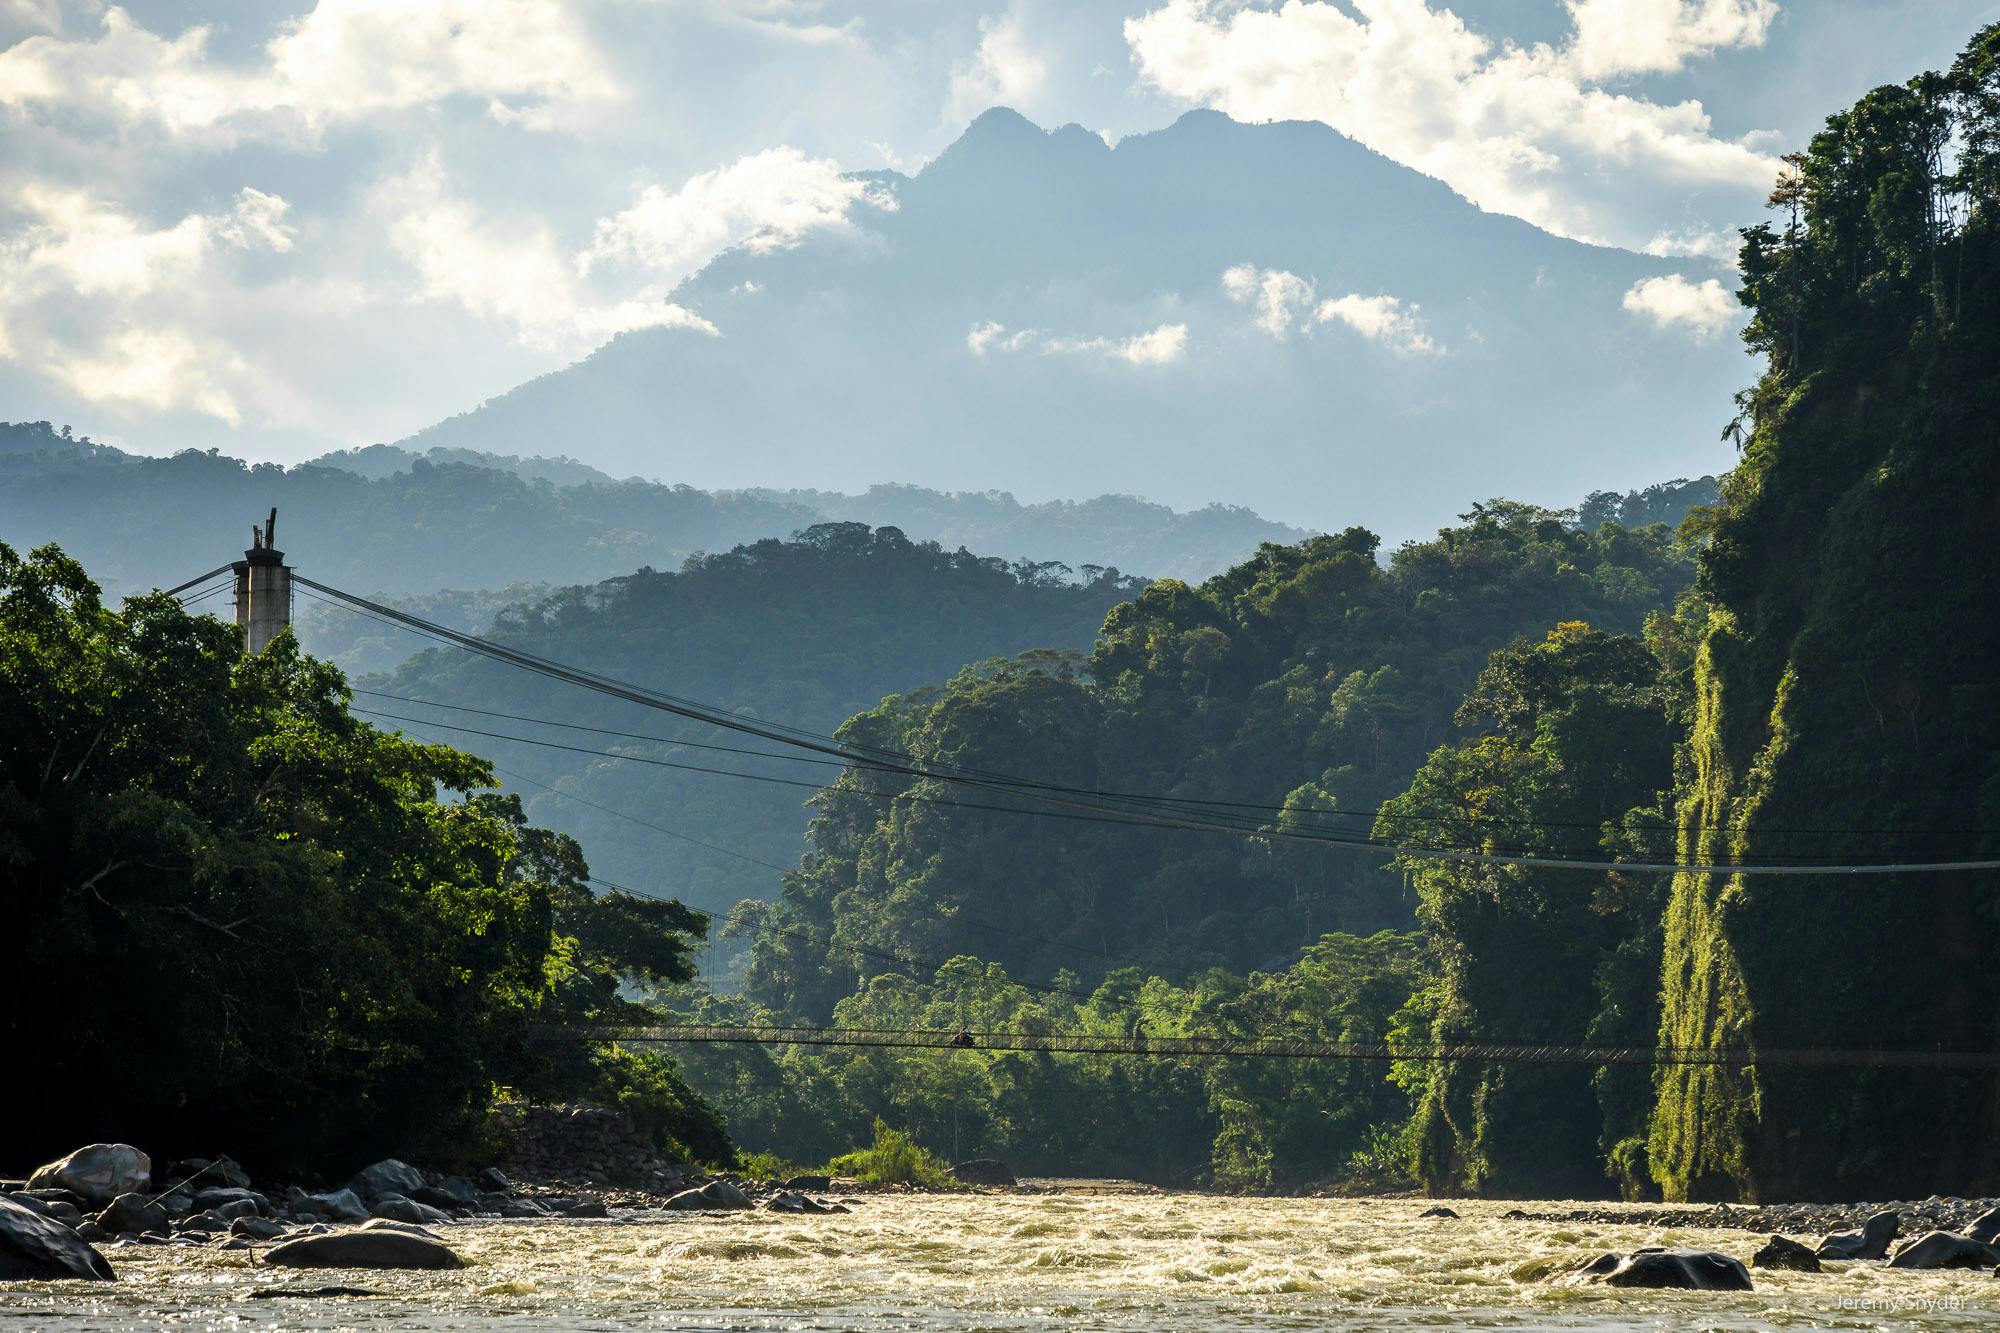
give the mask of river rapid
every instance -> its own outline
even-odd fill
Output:
[[[1765,1237],[1738,1231],[1637,1224],[1563,1224],[1503,1219],[1507,1202],[1457,1203],[1462,1219],[1418,1219],[1423,1201],[1243,1199],[1074,1189],[1060,1193],[963,1196],[869,1195],[850,1214],[829,1216],[644,1214],[601,1221],[462,1223],[441,1233],[469,1266],[449,1273],[271,1269],[244,1252],[203,1247],[109,1246],[119,1284],[0,1284],[0,1326],[74,1329],[385,1329],[966,1330],[1136,1330],[1397,1329],[1951,1329],[1992,1326],[2000,1319],[2000,1280],[1988,1274],[1890,1271],[1880,1264],[1833,1264],[1822,1274],[1754,1271],[1754,1293],[1655,1292],[1560,1285],[1542,1279],[1601,1252],[1657,1244],[1715,1248],[1747,1260]],[[376,1296],[253,1299],[255,1291],[333,1285],[364,1287]]]

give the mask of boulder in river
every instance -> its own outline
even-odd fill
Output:
[[[408,1196],[410,1191],[422,1188],[428,1183],[424,1175],[413,1166],[396,1159],[386,1159],[361,1170],[349,1183],[349,1188],[363,1199],[372,1199],[389,1194]]]
[[[831,1178],[824,1174],[804,1174],[791,1177],[783,1182],[786,1190],[797,1191],[815,1190],[824,1191],[830,1188]]]
[[[1441,1205],[1437,1205],[1426,1209],[1418,1215],[1420,1219],[1457,1219],[1461,1216],[1451,1208]]]
[[[504,1193],[511,1191],[512,1184],[509,1178],[497,1168],[487,1167],[477,1172],[473,1181],[481,1191]]]
[[[76,1150],[59,1160],[39,1167],[29,1178],[28,1187],[32,1189],[66,1189],[91,1204],[102,1207],[120,1195],[147,1190],[151,1186],[152,1166],[150,1157],[135,1147],[125,1144],[93,1144]]]
[[[105,1230],[112,1233],[139,1232],[162,1232],[166,1230],[169,1218],[165,1207],[140,1193],[123,1193],[113,1199],[97,1217],[98,1224]]]
[[[672,1196],[665,1204],[668,1209],[683,1210],[741,1210],[753,1208],[753,1204],[741,1190],[727,1181],[717,1180]]]
[[[2000,1243],[2000,1208],[1995,1208],[1980,1215],[1969,1223],[1964,1234],[1977,1241],[1987,1244]]]
[[[463,1268],[463,1260],[440,1241],[397,1228],[384,1227],[347,1230],[303,1237],[277,1245],[263,1255],[263,1263],[280,1266],[334,1268],[417,1269],[441,1270]]]
[[[1712,1251],[1647,1247],[1624,1256],[1604,1255],[1574,1275],[1622,1288],[1702,1290],[1753,1290],[1747,1268],[1733,1257]]]
[[[452,1176],[408,1192],[407,1197],[439,1209],[448,1210],[455,1207],[467,1207],[476,1205],[479,1200],[479,1193],[465,1177]]]
[[[1898,1247],[1889,1261],[1889,1267],[1905,1269],[1993,1269],[2000,1266],[2000,1250],[1967,1236],[1944,1231],[1931,1231]]]
[[[109,1281],[116,1279],[111,1266],[93,1246],[59,1222],[6,1196],[0,1196],[0,1281],[74,1279]]]
[[[1781,1269],[1806,1272],[1820,1272],[1821,1266],[1815,1251],[1800,1243],[1779,1235],[1772,1235],[1767,1244],[1754,1254],[1751,1261],[1753,1267],[1768,1269]]]
[[[320,1194],[304,1196],[300,1202],[304,1208],[320,1216],[345,1221],[363,1221],[369,1216],[368,1210],[354,1191],[347,1189],[341,1189]]]
[[[369,1208],[376,1218],[385,1219],[421,1225],[440,1225],[450,1223],[452,1217],[441,1210],[396,1194],[386,1194],[376,1198]]]
[[[283,1223],[267,1218],[251,1216],[236,1219],[230,1223],[228,1230],[231,1236],[259,1240],[271,1240],[283,1235],[287,1229]]]
[[[219,1211],[226,1205],[248,1202],[259,1215],[269,1215],[271,1210],[267,1197],[250,1189],[239,1187],[215,1187],[199,1189],[194,1195],[191,1202],[196,1209],[215,1209]]]
[[[1878,1260],[1884,1258],[1899,1228],[1899,1215],[1892,1211],[1882,1211],[1868,1217],[1861,1228],[1831,1233],[1819,1245],[1816,1256],[1821,1259],[1850,1260]]]
[[[845,1213],[851,1211],[842,1205],[821,1203],[802,1193],[786,1192],[772,1197],[764,1206],[769,1211],[805,1214],[815,1214]]]
[[[951,1174],[962,1183],[979,1186],[1000,1187],[1014,1187],[1017,1183],[1016,1177],[1004,1162],[994,1159],[974,1159],[951,1166]],[[828,1185],[821,1185],[816,1187],[823,1189]]]

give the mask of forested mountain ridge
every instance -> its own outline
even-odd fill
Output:
[[[290,469],[190,451],[166,459],[133,455],[34,423],[0,423],[0,531],[24,547],[60,540],[114,592],[173,586],[235,553],[243,523],[274,505],[281,509],[280,544],[293,564],[338,587],[403,596],[432,594],[446,588],[492,591],[517,583],[558,586],[596,582],[644,567],[677,568],[689,555],[796,532],[823,521],[863,521],[984,554],[1199,578],[1246,556],[1264,541],[1294,541],[1307,533],[1217,504],[1185,514],[1125,495],[1023,506],[1004,494],[944,494],[903,486],[876,487],[864,495],[774,491],[713,493],[634,478],[617,482],[568,458],[516,457],[441,447],[421,455],[383,445],[335,454]]]
[[[1459,702],[1497,647],[1565,620],[1633,634],[1692,581],[1693,567],[1665,528],[1580,530],[1563,514],[1500,500],[1476,507],[1461,524],[1378,562],[1375,536],[1361,528],[1262,553],[1197,587],[1165,579],[1111,610],[1089,658],[1037,655],[970,666],[942,685],[892,698],[846,722],[839,734],[850,743],[1081,788],[1267,804],[1275,821],[1367,831],[1378,803],[1402,791],[1428,752],[1459,735]],[[748,907],[730,929],[755,935],[748,994],[778,1012],[823,1021],[860,980],[895,967],[884,958],[978,955],[1023,978],[1067,969],[1088,981],[1123,963],[1182,978],[1214,965],[1238,971],[1284,961],[1327,931],[1368,932],[1411,922],[1400,876],[1365,853],[953,808],[947,787],[851,769],[816,799],[811,850],[775,907]]]
[[[1475,207],[1439,181],[1388,160],[1319,122],[1243,124],[1206,110],[1111,146],[1075,124],[1046,131],[999,107],[917,174],[872,173],[867,186],[894,208],[856,207],[844,227],[813,234],[794,247],[743,247],[721,256],[670,294],[716,330],[652,329],[623,334],[585,358],[409,436],[402,444],[545,453],[552,442],[596,468],[677,477],[712,488],[779,484],[845,491],[881,477],[952,491],[1085,494],[1137,490],[1182,509],[1222,500],[1297,524],[1331,528],[1364,521],[1394,544],[1426,534],[1471,495],[1566,496],[1580,489],[1580,456],[1601,475],[1629,478],[1710,470],[1723,455],[1713,433],[1741,376],[1734,347],[1659,327],[1624,304],[1637,283],[1693,270],[1688,262],[1587,245]],[[1356,327],[1337,312],[1369,312]]]
[[[1680,849],[1687,859],[1943,860],[2000,856],[2000,550],[1993,538],[2000,511],[2000,24],[1979,33],[1950,71],[1878,89],[1830,120],[1773,195],[1782,221],[1745,232],[1743,300],[1755,314],[1746,336],[1767,364],[1743,402],[1744,461],[1728,480],[1701,563],[1700,588],[1713,605],[1700,638],[1687,780],[1680,787]],[[1833,888],[1823,880],[1687,875],[1675,882],[1666,920],[1663,1041],[1698,1047],[1840,1046],[1894,1050],[1991,1052],[2000,1048],[2000,1014],[1991,1001],[1992,960],[2000,951],[2000,899],[1991,873],[1910,875]],[[1651,1128],[1652,1169],[1672,1197],[1913,1197],[1930,1191],[1971,1196],[2000,1186],[2000,1084],[1991,1072],[1753,1069],[1668,1071]]]
[[[574,587],[499,614],[489,636],[516,648],[763,719],[824,732],[889,694],[947,674],[964,662],[1036,649],[1080,654],[1110,609],[1144,587],[1144,581],[1102,570],[1081,583],[1057,567],[976,556],[910,540],[895,528],[836,523],[813,526],[789,541],[770,539],[690,560],[676,573],[644,570],[588,587]],[[830,771],[809,761],[757,759],[707,748],[730,740],[713,730],[563,686],[456,650],[435,648],[406,663],[391,678],[361,682],[396,695],[632,733],[603,737],[362,697],[367,707],[434,721],[411,730],[465,741],[528,780],[522,794],[537,821],[580,837],[604,876],[712,909],[777,892],[777,871],[795,861],[806,818],[803,804]],[[767,783],[609,759],[435,729],[435,722],[781,780]]]

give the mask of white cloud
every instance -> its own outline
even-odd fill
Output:
[[[1707,186],[1760,192],[1775,174],[1777,162],[1749,144],[1716,137],[1700,102],[1665,105],[1593,86],[1610,74],[1673,68],[1697,51],[1761,42],[1769,19],[1755,1],[1678,3],[1667,0],[1573,0],[1577,30],[1563,47],[1496,45],[1451,12],[1418,0],[1288,0],[1274,9],[1232,0],[1166,0],[1160,7],[1125,23],[1126,37],[1144,78],[1173,98],[1216,107],[1240,119],[1316,118],[1407,165],[1436,176],[1484,207],[1517,215],[1562,234],[1637,246],[1655,230],[1663,198]],[[1616,22],[1621,15],[1650,25],[1627,32]]]
[[[1698,341],[1707,341],[1728,328],[1741,312],[1740,302],[1714,278],[1693,284],[1680,274],[1641,280],[1625,293],[1622,302],[1624,310],[1648,319],[1661,329],[1679,328],[1687,331]]]
[[[548,227],[536,219],[497,223],[480,216],[469,203],[453,195],[435,156],[380,189],[376,207],[385,216],[392,246],[418,273],[421,299],[452,301],[480,319],[505,325],[523,345],[572,356],[618,333],[651,327],[678,327],[715,335],[716,327],[703,317],[665,299],[665,289],[655,284],[615,298],[599,298],[581,282],[580,258],[566,253]]]
[[[1294,332],[1310,334],[1314,326],[1338,323],[1399,353],[1433,353],[1441,350],[1424,328],[1418,314],[1419,307],[1392,296],[1351,294],[1334,299],[1319,301],[1315,282],[1287,270],[1263,269],[1246,262],[1223,271],[1222,286],[1233,301],[1253,307],[1253,324],[1280,341]]]
[[[1739,242],[1737,237],[1709,227],[1693,225],[1678,230],[1661,229],[1641,247],[1644,253],[1665,257],[1702,258],[1710,261],[1720,268],[1735,271],[1738,257]]]
[[[188,215],[167,226],[155,227],[83,192],[30,181],[20,189],[15,207],[20,223],[0,236],[0,358],[18,361],[91,401],[161,410],[188,408],[233,424],[241,420],[237,398],[229,386],[246,372],[245,362],[229,346],[195,326],[220,260],[231,251],[287,252],[294,244],[294,230],[284,222],[290,205],[281,197],[245,187],[226,213]]]
[[[253,64],[233,65],[212,58],[207,25],[193,25],[171,39],[152,32],[117,5],[105,10],[97,34],[82,39],[38,34],[0,52],[0,106],[66,106],[84,114],[109,114],[126,123],[154,124],[176,135],[200,135],[228,142],[244,135],[315,134],[326,125],[387,110],[432,104],[458,94],[484,99],[495,118],[539,128],[553,127],[574,106],[615,98],[621,91],[562,0],[321,0],[310,12],[286,24]]]
[[[1284,339],[1300,321],[1302,313],[1311,307],[1316,295],[1313,283],[1285,270],[1261,270],[1253,264],[1234,265],[1223,273],[1222,282],[1226,293],[1237,303],[1254,303],[1256,325],[1276,338]]]
[[[1314,315],[1315,321],[1322,324],[1338,322],[1368,339],[1403,354],[1430,354],[1441,350],[1425,330],[1417,314],[1420,307],[1413,303],[1406,306],[1399,298],[1385,295],[1368,296],[1350,294],[1320,303]]]
[[[102,339],[89,352],[57,349],[46,365],[56,379],[90,401],[164,410],[187,407],[235,426],[241,419],[234,396],[215,379],[217,372],[233,377],[247,370],[241,358],[225,345],[173,328],[125,328]]]
[[[1578,74],[1586,79],[1677,71],[1691,58],[1718,49],[1762,45],[1778,12],[1777,0],[1565,0],[1576,29],[1567,53]]]
[[[1125,338],[1054,336],[1033,328],[1010,331],[998,321],[984,321],[973,326],[967,336],[967,346],[974,355],[983,357],[992,352],[1010,353],[1035,352],[1040,354],[1107,358],[1139,366],[1167,365],[1184,359],[1189,335],[1185,323],[1164,323],[1148,331]]]
[[[810,159],[796,149],[781,146],[742,158],[731,164],[693,177],[673,193],[648,185],[629,208],[598,222],[593,244],[578,260],[584,272],[605,260],[629,260],[655,271],[681,277],[717,253],[739,243],[756,252],[796,246],[811,231],[842,229],[850,225],[850,213],[858,206],[893,212],[897,205],[893,194],[881,187],[843,175],[838,164],[828,159]]]
[[[994,105],[1017,107],[1032,104],[1047,84],[1050,72],[1049,58],[1030,41],[1023,16],[1012,8],[999,15],[983,15],[978,22],[980,41],[973,58],[954,63],[947,114],[953,122],[963,124]]]

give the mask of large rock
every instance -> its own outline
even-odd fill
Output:
[[[961,1182],[973,1185],[999,1187],[1014,1187],[1017,1183],[1015,1176],[1004,1162],[994,1159],[974,1159],[951,1166],[951,1174]],[[820,1185],[815,1187],[825,1189],[827,1185]]]
[[[1990,1270],[2000,1266],[2000,1249],[1965,1235],[1942,1231],[1932,1231],[1899,1246],[1889,1261],[1889,1267],[1905,1269],[1954,1269],[1961,1268]]]
[[[113,1268],[96,1249],[57,1220],[0,1195],[0,1281],[63,1279],[114,1281]]]
[[[1767,1244],[1754,1254],[1751,1262],[1753,1267],[1808,1272],[1821,1272],[1820,1262],[1813,1250],[1800,1243],[1779,1235],[1772,1235]]]
[[[804,1214],[826,1214],[838,1212],[845,1213],[849,1209],[837,1204],[824,1204],[802,1193],[788,1192],[776,1195],[764,1205],[768,1211]]]
[[[97,1217],[98,1224],[106,1231],[115,1234],[130,1232],[164,1232],[167,1228],[169,1216],[164,1206],[139,1193],[125,1193],[116,1197]]]
[[[191,1202],[196,1209],[222,1209],[225,1205],[248,1202],[259,1215],[269,1215],[271,1210],[268,1198],[262,1194],[243,1187],[215,1187],[201,1189],[193,1195]]]
[[[447,1224],[452,1220],[450,1215],[436,1208],[399,1195],[391,1194],[378,1197],[370,1207],[376,1218],[421,1225],[434,1225]]]
[[[135,1147],[124,1144],[95,1144],[78,1149],[59,1160],[40,1167],[30,1177],[28,1187],[32,1189],[65,1189],[96,1206],[103,1206],[122,1194],[146,1191],[151,1187],[152,1164],[149,1156]]]
[[[411,1165],[395,1159],[386,1159],[363,1169],[349,1183],[349,1188],[364,1199],[373,1199],[389,1193],[408,1197],[411,1191],[425,1187],[428,1182],[424,1175]]]
[[[1748,1271],[1740,1261],[1718,1252],[1681,1249],[1642,1248],[1626,1256],[1599,1279],[1606,1285],[1624,1288],[1649,1288],[1699,1290],[1753,1290]]]
[[[1817,1249],[1819,1259],[1851,1260],[1879,1260],[1885,1256],[1899,1228],[1899,1215],[1892,1211],[1882,1211],[1868,1217],[1861,1228],[1828,1234]]]
[[[1967,1226],[1965,1234],[1975,1240],[1985,1244],[1994,1244],[2000,1241],[2000,1208],[1995,1208],[1977,1217]]]
[[[671,1197],[665,1204],[668,1209],[685,1210],[743,1210],[752,1208],[753,1204],[740,1189],[726,1181],[710,1181],[700,1188],[684,1191]]]
[[[292,1240],[271,1248],[263,1257],[264,1263],[281,1266],[328,1268],[424,1269],[456,1269],[465,1266],[459,1256],[437,1240],[397,1228],[385,1227],[342,1231]]]
[[[478,1202],[478,1192],[470,1181],[460,1176],[447,1177],[417,1190],[408,1192],[406,1196],[442,1209],[463,1206],[472,1206]]]
[[[305,1196],[302,1202],[304,1207],[317,1215],[343,1221],[363,1221],[369,1216],[367,1208],[353,1190],[343,1189]]]

